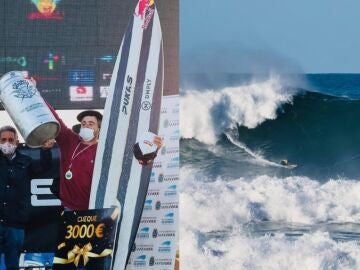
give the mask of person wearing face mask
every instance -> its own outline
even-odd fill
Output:
[[[56,139],[60,150],[60,187],[59,196],[65,210],[87,210],[89,203],[95,159],[102,118],[102,114],[93,110],[86,110],[77,115],[77,119],[81,125],[75,125],[72,129],[68,128],[53,108],[48,104],[50,109],[60,124],[60,131]],[[161,148],[162,139],[157,136],[154,141],[157,146]]]
[[[67,210],[87,210],[88,208],[95,158],[102,117],[102,114],[96,111],[90,110],[81,112],[77,117],[77,119],[80,123],[80,129],[75,132],[72,129],[68,128],[50,104],[47,104],[60,124],[60,131],[56,139],[58,145],[60,150],[60,185],[59,196],[63,206]]]
[[[19,269],[19,259],[22,249],[25,235],[24,230],[25,226],[29,219],[30,215],[31,200],[30,187],[30,180],[38,174],[51,168],[51,162],[52,158],[50,148],[52,144],[47,142],[43,149],[40,152],[40,164],[35,163],[31,158],[20,153],[17,149],[19,143],[16,130],[10,126],[5,126],[0,128],[0,245],[3,247],[6,269]]]
[[[48,104],[50,109],[60,124],[60,131],[56,139],[60,150],[60,187],[59,196],[65,210],[87,210],[89,203],[95,159],[102,118],[102,114],[93,110],[86,110],[77,115],[77,119],[80,123],[80,126],[76,125],[72,129],[68,128],[53,108]],[[154,138],[154,142],[159,149],[162,144],[162,140],[158,135]],[[137,154],[135,156],[141,164],[149,164],[142,162]]]

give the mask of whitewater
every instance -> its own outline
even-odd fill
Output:
[[[266,80],[246,82],[237,86],[227,86],[217,89],[188,89],[182,91],[180,116],[181,122],[181,187],[180,236],[181,265],[185,269],[360,269],[360,175],[359,166],[360,158],[359,129],[356,124],[360,116],[359,100],[357,96],[359,77],[355,85],[346,88],[346,96],[337,85],[346,85],[347,76],[330,75],[304,76],[308,90],[288,83],[278,76],[271,76]],[[293,169],[285,168],[278,163],[287,158],[299,166]],[[334,83],[333,87],[319,83],[330,79]],[[349,89],[354,89],[354,96]]]

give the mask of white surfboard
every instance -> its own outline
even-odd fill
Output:
[[[134,14],[131,18],[122,41],[114,68],[110,85],[109,95],[106,101],[94,169],[89,208],[105,208],[113,206],[120,206],[121,212],[117,230],[117,244],[114,251],[113,269],[119,270],[125,268],[136,234],[141,217],[152,168],[148,166],[141,166],[133,155],[133,146],[147,131],[158,134],[163,82],[163,50],[161,29],[158,14],[153,0],[140,0],[137,5]]]

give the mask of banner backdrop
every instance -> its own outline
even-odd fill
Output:
[[[160,150],[154,163],[141,221],[128,265],[126,270],[139,269],[148,269],[151,265],[151,269],[173,270],[175,266],[175,259],[178,248],[178,233],[179,181],[179,95],[172,95],[163,97],[161,113],[159,135],[164,138],[164,145]],[[59,152],[56,146],[52,149],[53,161],[52,170],[31,181],[31,195],[32,211],[31,219],[26,229],[25,250],[20,263],[21,267],[38,266],[51,266],[55,252],[58,248],[57,235],[59,230],[58,225],[61,215],[60,201],[54,194],[58,194],[58,182]],[[22,145],[21,152],[32,157],[37,160],[39,159],[39,150],[28,148]]]
[[[132,253],[126,270],[143,269],[166,270],[172,270],[175,266],[175,262],[176,252],[178,248],[178,221],[179,215],[178,211],[179,203],[179,116],[179,95],[173,95],[164,97],[161,113],[159,135],[164,138],[164,144],[154,162],[153,169],[151,175],[147,196],[145,200],[143,212]]]

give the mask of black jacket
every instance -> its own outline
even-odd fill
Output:
[[[51,155],[51,150],[40,150],[40,164],[36,164],[31,158],[16,151],[16,155],[14,159],[10,160],[1,154],[0,155],[0,223],[11,227],[24,228],[30,217],[31,198],[30,187],[30,180],[38,174],[43,171],[50,169],[52,156]]]

